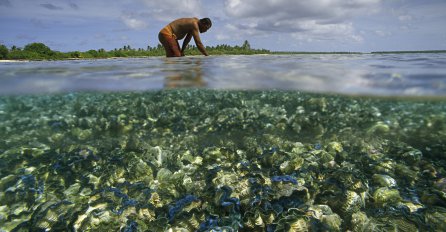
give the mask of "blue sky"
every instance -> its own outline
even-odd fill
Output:
[[[51,49],[61,51],[83,51],[102,48],[108,50],[129,45],[134,48],[144,48],[158,45],[157,35],[159,30],[172,20],[182,17],[210,17],[214,26],[206,33],[202,34],[203,44],[211,46],[219,44],[240,45],[247,39],[253,48],[263,48],[276,51],[358,51],[363,52],[393,50],[419,50],[446,49],[446,0],[279,0],[122,0],[118,1],[102,0],[0,0],[0,43],[9,47],[13,45],[20,47],[32,42],[42,42],[48,45]]]

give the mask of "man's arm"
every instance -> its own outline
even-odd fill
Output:
[[[208,56],[208,54],[204,46],[201,41],[198,30],[195,30],[193,33],[193,37],[197,47],[202,54],[206,56]]]
[[[181,51],[181,55],[184,56],[184,52],[192,37],[193,36],[189,33],[190,34],[187,34],[183,42],[182,48]]]

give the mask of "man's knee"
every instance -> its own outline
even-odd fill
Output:
[[[174,57],[181,57],[181,53],[178,49],[174,49],[173,53],[174,55]]]
[[[181,57],[181,53],[178,51],[177,50],[177,49],[168,48],[164,50],[166,50],[166,57]]]

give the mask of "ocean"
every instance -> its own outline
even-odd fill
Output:
[[[164,58],[136,58],[93,60],[6,62],[0,63],[0,231],[347,231],[445,231],[446,222],[446,54],[309,54],[303,55],[270,55]]]

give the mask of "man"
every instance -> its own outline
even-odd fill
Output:
[[[203,55],[208,56],[208,54],[200,39],[199,33],[205,33],[212,25],[212,21],[208,18],[204,18],[199,20],[198,18],[180,18],[170,23],[160,31],[158,36],[161,43],[165,49],[166,53],[166,57],[177,57],[184,56],[184,52],[192,37],[193,37],[197,47]],[[184,38],[183,44],[181,50],[179,45],[178,40],[182,40]]]

